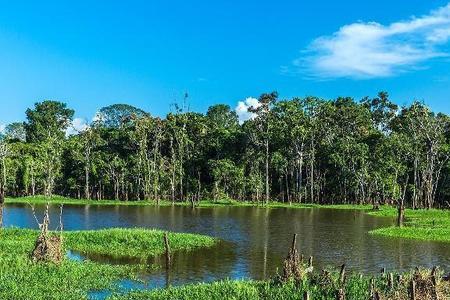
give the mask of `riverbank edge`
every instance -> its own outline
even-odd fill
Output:
[[[74,251],[85,254],[98,255],[121,258],[141,258],[156,257],[165,253],[165,242],[164,237],[166,233],[171,252],[186,251],[192,251],[202,248],[207,248],[215,246],[220,240],[214,237],[199,234],[165,231],[157,229],[141,228],[109,228],[94,230],[63,231],[64,247],[65,251]],[[3,238],[10,239],[16,237],[20,240],[36,238],[39,234],[39,230],[24,228],[11,227],[9,228],[1,228],[0,233]],[[53,234],[61,234],[59,232],[50,232]]]
[[[373,293],[377,294],[379,299],[409,299],[410,284],[412,280],[420,287],[415,289],[419,299],[426,299],[431,294],[436,293],[439,299],[450,298],[450,283],[439,279],[443,273],[437,270],[437,280],[433,281],[432,271],[424,269],[401,274],[393,273],[387,273],[376,276],[369,276],[351,273],[345,273],[345,268],[340,271],[328,269],[324,271],[304,274],[300,280],[281,281],[276,278],[270,280],[258,281],[246,279],[238,280],[227,279],[208,283],[197,283],[163,289],[133,291],[124,294],[116,293],[110,296],[107,300],[165,300],[169,299],[188,300],[217,299],[251,300],[272,299],[348,299],[359,300],[373,298]],[[424,286],[431,287],[430,282],[435,282],[430,290],[425,290]],[[337,297],[338,294],[346,297]]]
[[[55,196],[48,198],[41,196],[30,197],[6,198],[4,203],[15,204],[44,204],[48,203],[53,204],[76,205],[96,205],[100,206],[104,205],[109,206],[157,206],[185,206],[189,207],[193,204],[187,201],[181,202],[174,202],[166,200],[162,200],[158,202],[153,200],[126,201],[116,200],[97,200],[77,199]],[[328,205],[301,203],[287,203],[271,201],[267,204],[261,202],[226,200],[204,200],[195,203],[195,208],[222,207],[232,206],[235,207],[249,207],[272,208],[323,208],[346,209],[369,210],[372,205],[332,204]]]
[[[64,251],[72,250],[101,255],[106,254],[121,257],[142,257],[142,264],[126,265],[101,263],[89,260],[78,261],[66,258],[60,264],[50,263],[35,263],[29,258],[39,232],[38,230],[19,228],[1,228],[0,233],[0,263],[2,267],[0,274],[0,299],[88,299],[88,292],[107,290],[111,292],[118,292],[117,282],[125,279],[138,280],[137,275],[140,271],[159,267],[154,264],[148,265],[147,257],[157,257],[165,252],[164,236],[167,232],[172,254],[181,251],[193,251],[197,249],[211,247],[217,243],[218,239],[204,235],[170,232],[160,230],[135,228],[124,229],[120,228],[80,231],[63,231]],[[59,234],[59,232],[52,232],[52,234]]]
[[[368,232],[369,234],[392,238],[403,238],[427,241],[446,242],[450,242],[450,211],[434,209],[427,210],[421,209],[418,210],[406,209],[405,215],[406,219],[405,226],[401,228],[393,226],[376,229]],[[336,204],[332,205],[309,204],[270,202],[267,204],[229,200],[212,201],[210,200],[203,200],[195,204],[195,208],[226,207],[246,207],[273,208],[288,208],[292,209],[313,208],[341,209],[350,210],[361,210],[370,215],[378,217],[389,217],[395,220],[397,212],[396,208],[388,206],[381,206],[379,210],[373,210],[371,205]],[[48,202],[52,204],[77,205],[105,205],[112,206],[116,205],[133,206],[183,206],[188,207],[192,205],[190,202],[173,202],[163,200],[158,202],[141,200],[137,201],[98,200],[74,199],[56,196],[49,199],[41,196],[34,197],[7,198],[5,203],[18,204],[44,204]]]

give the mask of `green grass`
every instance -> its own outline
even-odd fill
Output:
[[[0,299],[86,299],[88,291],[108,289],[112,291],[116,290],[115,281],[126,278],[133,279],[139,270],[149,266],[114,265],[102,264],[90,261],[78,262],[66,259],[59,265],[48,263],[33,263],[28,257],[34,246],[34,242],[39,233],[33,229],[0,229]],[[63,236],[65,248],[89,253],[123,255],[135,257],[142,256],[153,256],[163,252],[162,231],[138,229],[107,229],[107,230],[79,232],[65,232]],[[216,241],[212,238],[196,235],[170,233],[169,238],[172,251],[185,250],[191,250],[195,248],[211,246]]]
[[[223,200],[202,200],[195,206],[200,208],[215,207],[224,207],[228,206],[249,207],[274,208],[323,208],[346,209],[354,209],[361,210],[370,209],[371,205],[358,205],[346,204],[326,205],[302,203],[288,203],[272,201],[267,204],[249,201]],[[76,205],[114,205],[137,206],[153,206],[157,204],[157,202],[153,200],[149,201],[144,200],[136,201],[104,200],[98,200],[76,199],[59,196],[46,197],[42,196],[28,196],[30,197],[7,198],[5,203],[18,204],[28,203],[33,204],[44,204],[49,203],[53,204]],[[178,206],[191,206],[191,202],[177,202],[173,203],[167,200],[161,200],[158,205],[165,206],[169,206],[173,205]]]
[[[127,257],[138,258],[152,256],[163,254],[165,250],[163,240],[164,232],[158,230],[136,229],[110,229],[90,231],[83,231],[65,232],[64,237],[69,249],[84,253],[104,255],[119,257],[124,256],[125,252]],[[218,241],[211,237],[193,234],[181,233],[168,233],[171,249],[185,251],[201,247],[211,247]]]
[[[281,283],[276,280],[264,281],[254,281],[248,280],[238,281],[228,280],[209,283],[192,284],[180,287],[175,287],[150,291],[136,291],[125,294],[116,294],[109,298],[112,300],[165,300],[169,299],[186,300],[220,299],[247,300],[272,299],[275,300],[298,300],[302,299],[305,292],[309,293],[310,299],[319,300],[323,300],[336,299],[336,290],[341,289],[345,291],[346,299],[359,300],[370,299],[370,285],[371,277],[354,274],[347,277],[344,283],[340,283],[338,272],[330,272],[328,277],[317,273],[303,277],[301,281],[297,281],[292,280],[285,283]],[[393,287],[389,287],[387,283],[388,276],[382,275],[375,278],[374,287],[381,295],[383,299],[407,299],[409,282],[412,274],[404,274],[404,281],[399,283],[395,281]],[[450,294],[448,283],[440,282],[438,288],[442,299],[446,299]],[[421,270],[424,280],[429,280],[429,271]],[[393,297],[398,292],[399,298]]]
[[[128,201],[106,200],[98,200],[76,199],[59,196],[53,196],[49,198],[42,196],[30,196],[28,197],[6,198],[5,203],[18,204],[28,203],[33,204],[44,204],[49,203],[53,204],[76,205],[135,205],[139,206],[146,205],[153,205],[156,203],[152,201]]]
[[[157,201],[151,200],[130,201],[112,200],[98,200],[76,199],[59,196],[46,197],[42,196],[27,196],[29,197],[8,198],[4,201],[7,203],[16,204],[30,203],[31,204],[44,204],[49,203],[53,204],[76,205],[113,205],[136,206],[152,206],[157,205]],[[248,202],[229,200],[220,200],[216,201],[208,200],[203,200],[195,207],[206,207],[229,206],[256,206],[256,202]],[[164,206],[169,206],[173,205],[178,206],[190,206],[191,202],[173,202],[166,200],[159,201],[159,205]],[[270,203],[271,206],[276,204]]]
[[[445,242],[450,242],[450,210],[442,210],[432,209],[428,210],[422,209],[418,210],[406,209],[405,214],[405,226],[401,228],[394,226],[385,228],[381,228],[370,231],[371,234],[389,237],[403,238]],[[379,211],[373,211],[368,213],[377,216],[382,216],[396,218],[397,212],[396,208],[384,207]]]

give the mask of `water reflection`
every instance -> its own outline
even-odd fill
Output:
[[[147,287],[161,287],[201,281],[210,281],[228,278],[238,279],[245,278],[263,279],[274,275],[290,245],[292,234],[297,232],[299,251],[307,257],[313,255],[316,267],[336,266],[345,262],[350,269],[367,273],[377,273],[383,267],[393,270],[409,270],[418,265],[428,267],[438,265],[445,269],[450,267],[450,244],[386,238],[370,236],[367,232],[371,229],[392,224],[391,218],[378,218],[367,215],[359,211],[350,211],[327,209],[290,209],[286,208],[268,209],[252,207],[220,207],[214,208],[164,207],[103,206],[88,205],[84,206],[65,206],[63,220],[65,230],[75,230],[96,229],[112,227],[143,227],[204,234],[220,238],[223,242],[213,248],[187,253],[181,252],[176,254],[170,272],[166,273],[164,269],[149,270],[140,276]],[[38,228],[28,205],[6,205],[4,220],[5,226],[12,226]],[[112,260],[110,258],[87,255],[89,259],[119,263],[134,263],[130,259]],[[58,220],[59,208],[56,206],[51,208],[51,219]],[[160,258],[155,258],[148,262],[163,264]],[[42,213],[44,208],[37,206],[36,213]],[[122,286],[133,286],[134,283],[124,282]]]

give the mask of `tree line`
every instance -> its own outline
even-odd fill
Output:
[[[313,97],[279,100],[276,92],[260,95],[258,105],[248,108],[252,118],[241,123],[236,113],[227,105],[219,104],[209,107],[206,113],[192,112],[178,106],[164,118],[156,117],[138,108],[123,103],[101,108],[92,122],[75,134],[67,135],[67,129],[72,124],[74,111],[59,101],[42,101],[26,111],[26,122],[7,125],[0,140],[0,197],[1,203],[5,196],[60,195],[77,198],[131,201],[153,200],[190,201],[193,205],[202,199],[231,199],[264,203],[272,200],[293,203],[404,203],[415,208],[448,207],[450,199],[450,119],[448,115],[434,112],[420,101],[401,108],[391,101],[387,93],[381,92],[374,98],[367,97],[359,101],[346,97],[329,100]]]

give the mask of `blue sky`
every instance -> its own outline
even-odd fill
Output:
[[[128,103],[142,108],[155,115],[165,115],[170,109],[170,104],[181,99],[185,91],[189,93],[191,110],[206,111],[208,106],[217,103],[226,103],[236,108],[238,102],[276,89],[282,98],[311,95],[329,98],[346,95],[353,96],[358,99],[366,95],[372,96],[381,90],[387,90],[397,104],[405,104],[415,99],[423,100],[436,110],[450,113],[450,1],[429,0],[329,1],[318,0],[314,1],[131,1],[0,1],[0,125],[24,119],[24,111],[34,103],[46,99],[63,101],[76,110],[76,116],[90,120],[100,107],[115,103]]]

